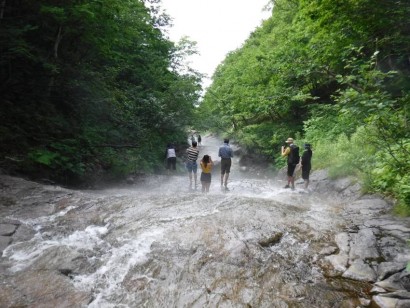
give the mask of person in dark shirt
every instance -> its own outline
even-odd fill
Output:
[[[227,191],[229,190],[227,186],[227,182],[229,177],[233,154],[232,148],[229,145],[229,139],[224,139],[224,143],[219,149],[219,151],[218,156],[221,157],[221,189],[225,189]]]
[[[304,147],[305,150],[304,151],[301,158],[302,172],[302,177],[304,181],[304,189],[308,190],[307,189],[309,184],[309,177],[311,169],[311,164],[312,154],[311,145],[309,144],[305,144]]]

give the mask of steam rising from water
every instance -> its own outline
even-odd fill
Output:
[[[182,307],[226,306],[230,307],[273,303],[277,306],[292,306],[306,300],[300,307],[311,307],[323,294],[320,288],[313,292],[307,284],[319,283],[325,284],[325,280],[312,256],[328,245],[329,235],[337,229],[341,219],[326,202],[313,194],[304,194],[300,188],[293,192],[283,188],[271,179],[251,178],[238,172],[236,160],[229,181],[230,193],[220,191],[218,172],[213,173],[210,194],[188,190],[189,184],[187,175],[156,176],[148,177],[146,181],[137,185],[99,191],[73,193],[66,198],[66,207],[54,214],[37,217],[10,217],[35,230],[36,234],[31,240],[10,245],[2,255],[10,261],[12,272],[32,271],[34,275],[41,275],[43,269],[67,282],[79,293],[91,294],[91,303],[85,303],[90,307],[114,307],[159,306]],[[217,142],[209,140],[208,145],[200,148],[201,154],[211,154],[216,161]],[[331,293],[329,286],[324,292]],[[67,274],[61,278],[62,271]],[[332,298],[326,303],[333,303]]]

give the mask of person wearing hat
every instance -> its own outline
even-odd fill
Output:
[[[284,142],[288,145],[286,147],[282,145],[281,152],[282,157],[287,157],[287,175],[288,179],[287,184],[284,188],[290,188],[290,186],[293,191],[295,188],[294,182],[295,180],[294,174],[296,166],[299,162],[300,158],[299,153],[299,149],[294,143],[294,142],[293,138],[289,138]]]
[[[304,181],[304,189],[307,190],[309,183],[309,176],[311,169],[311,164],[312,154],[311,145],[307,143],[305,144],[304,145],[304,151],[301,158],[302,172],[302,178]]]

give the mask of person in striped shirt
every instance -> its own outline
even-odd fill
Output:
[[[194,186],[196,190],[197,186],[197,160],[199,155],[199,151],[197,147],[197,142],[193,140],[192,145],[192,146],[187,149],[186,151],[186,155],[187,159],[186,162],[186,169],[187,167],[190,183],[190,189],[192,189],[192,185],[193,179],[194,177]]]

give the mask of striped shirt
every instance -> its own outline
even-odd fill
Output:
[[[199,151],[196,147],[194,148],[195,147],[191,147],[186,150],[186,151],[188,159],[188,161],[194,162],[198,159]]]

